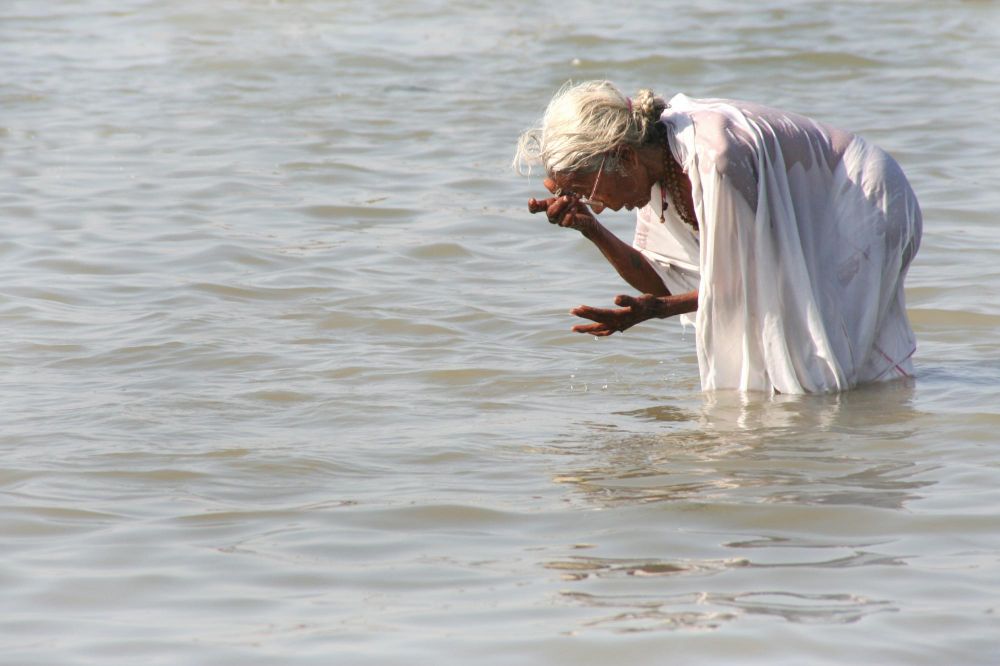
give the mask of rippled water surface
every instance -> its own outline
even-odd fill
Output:
[[[0,9],[0,313],[3,322],[0,434],[0,662],[7,664],[994,664],[1000,662],[1000,252],[996,103],[1000,80],[1000,5],[989,2],[737,2],[540,5],[528,2],[244,1],[3,0]],[[607,77],[626,88],[750,99],[791,109],[861,132],[899,158],[923,204],[926,236],[908,283],[909,306],[920,343],[917,380],[831,396],[769,398],[699,392],[693,334],[676,322],[654,322],[602,341],[569,333],[571,306],[607,304],[626,288],[583,239],[526,214],[525,200],[541,187],[509,169],[514,141],[564,80]],[[630,240],[631,219],[610,213],[607,224]]]

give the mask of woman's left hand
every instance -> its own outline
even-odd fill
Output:
[[[621,309],[596,308],[585,305],[572,309],[569,313],[596,322],[592,324],[578,324],[571,329],[576,332],[602,337],[611,335],[616,332],[623,331],[642,321],[659,316],[661,308],[658,297],[648,294],[636,297],[625,295],[620,295],[615,298],[615,302]]]

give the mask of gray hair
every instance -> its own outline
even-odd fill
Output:
[[[663,132],[658,121],[667,104],[648,89],[640,90],[632,101],[609,81],[588,81],[577,84],[568,81],[554,96],[548,105],[539,127],[528,130],[520,136],[514,160],[514,168],[522,173],[529,172],[532,165],[541,164],[548,175],[571,172],[586,173],[596,171],[604,158],[606,169],[620,170],[616,151],[625,146],[636,148],[654,140]]]

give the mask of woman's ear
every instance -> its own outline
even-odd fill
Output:
[[[621,175],[632,170],[637,166],[639,161],[637,152],[632,147],[625,145],[620,145],[614,149],[613,154],[615,166],[615,171]]]
[[[637,166],[639,162],[638,152],[633,147],[625,145],[618,148],[618,157],[621,164],[629,168],[633,168]]]

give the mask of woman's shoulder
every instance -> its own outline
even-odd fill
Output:
[[[797,154],[809,146],[821,148],[832,160],[837,158],[856,137],[854,134],[797,112],[744,100],[717,98],[694,98],[683,96],[678,100],[678,111],[683,112],[693,128],[692,134],[699,153],[713,156],[720,170],[726,170],[728,163],[751,152],[785,150]]]
[[[668,107],[663,116],[663,122],[679,131],[674,133],[686,136],[687,149],[697,155],[703,167],[708,160],[713,163],[716,170],[726,173],[734,161],[745,164],[745,157],[754,153],[754,139],[748,120],[735,100],[716,98],[694,98],[680,94],[671,99]]]

